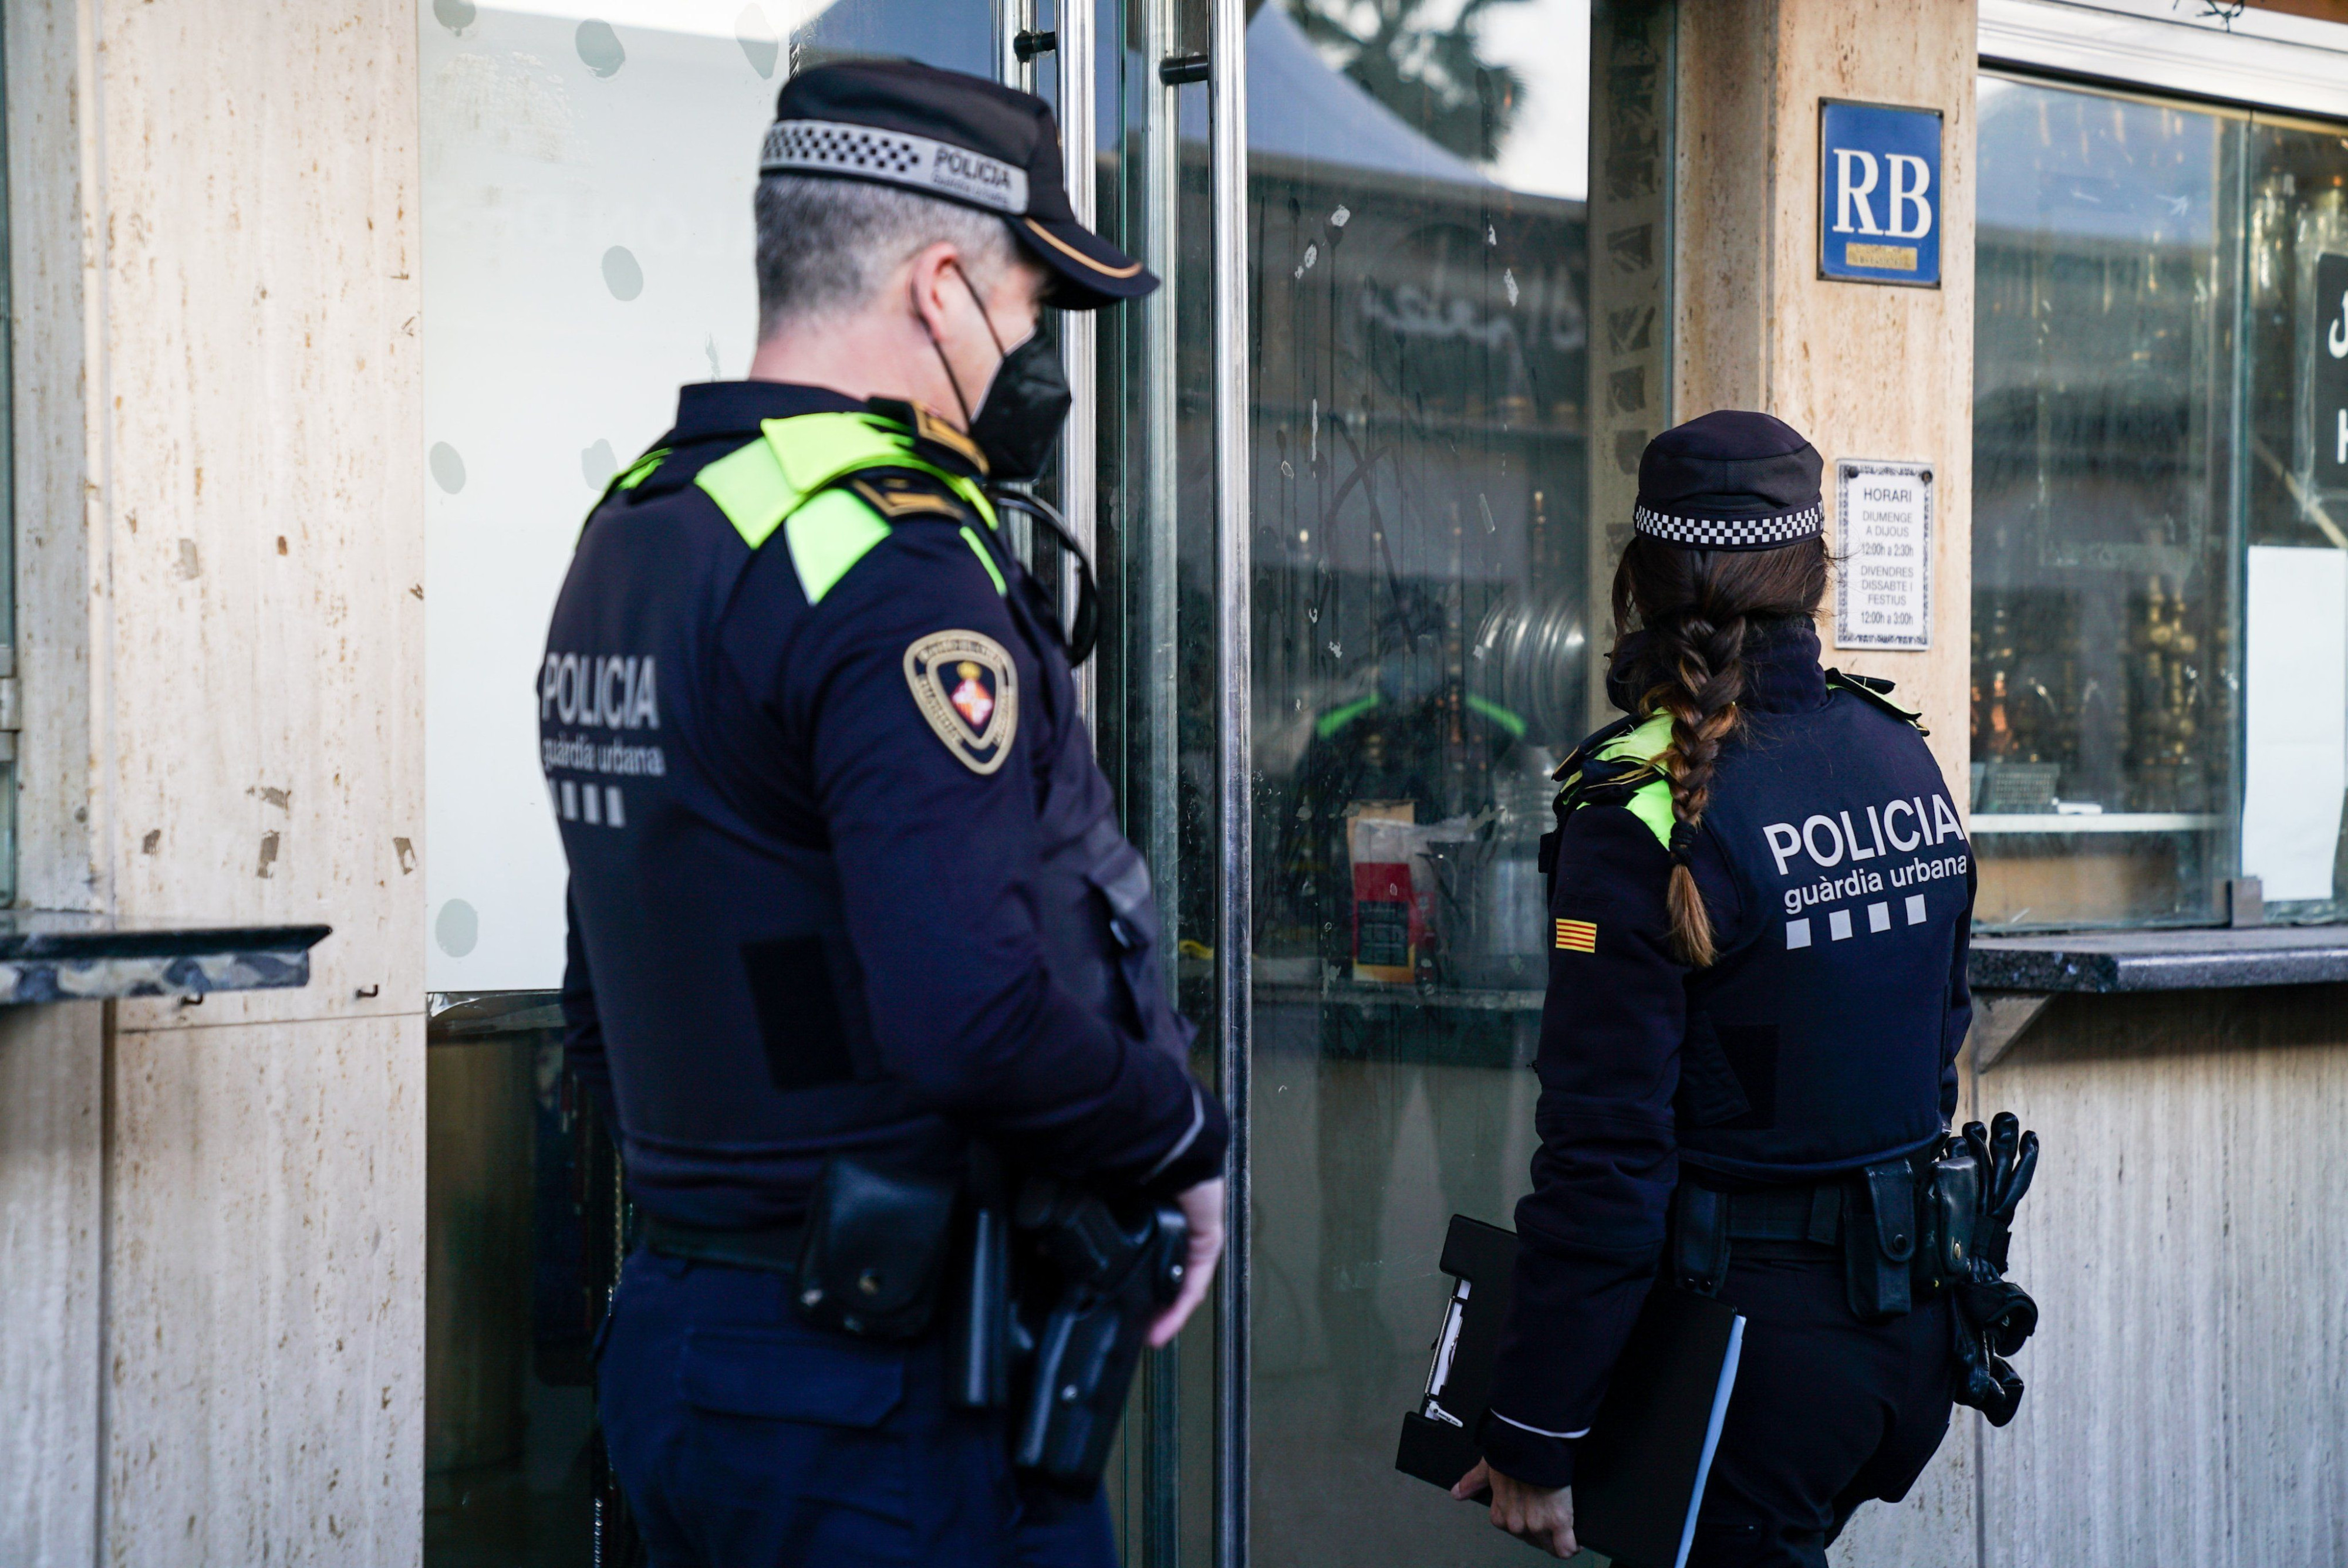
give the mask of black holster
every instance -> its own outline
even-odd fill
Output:
[[[2003,1277],[2013,1216],[2034,1171],[2038,1140],[2002,1112],[1988,1130],[1973,1122],[1925,1155],[1886,1161],[1820,1184],[1724,1191],[1684,1178],[1673,1196],[1669,1255],[1675,1283],[1697,1295],[1717,1295],[1739,1242],[1776,1256],[1790,1245],[1802,1255],[1828,1255],[1824,1246],[1839,1242],[1850,1308],[1861,1321],[1886,1322],[1940,1295],[1949,1296],[1959,1370],[1957,1401],[1982,1410],[1994,1426],[2012,1419],[2023,1394],[2024,1382],[2003,1358],[2018,1350],[2036,1327],[2037,1307],[2025,1292]]]
[[[1706,1297],[1716,1296],[1725,1277],[1730,1251],[1728,1194],[1683,1179],[1673,1194],[1671,1254],[1674,1280],[1681,1288]]]
[[[1140,1200],[1117,1204],[1090,1190],[1032,1174],[1022,1183],[1011,1220],[1020,1241],[1016,1338],[1026,1363],[1019,1378],[1011,1444],[1014,1467],[1056,1486],[1086,1493],[1098,1484],[1151,1321],[1177,1296],[1187,1264],[1188,1226],[1178,1209]]]

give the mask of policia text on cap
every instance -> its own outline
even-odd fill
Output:
[[[543,762],[571,870],[566,1014],[571,1061],[615,1121],[647,1238],[623,1268],[600,1351],[599,1403],[613,1468],[656,1566],[863,1563],[1107,1564],[1115,1560],[1097,1475],[1142,1342],[1166,1343],[1204,1296],[1221,1245],[1224,1112],[1183,1066],[1192,1030],[1168,1003],[1148,872],[1119,831],[1073,695],[1070,633],[1002,539],[992,484],[1043,466],[1070,400],[1037,326],[1041,306],[1090,310],[1149,292],[1158,280],[1073,220],[1051,112],[1032,95],[899,61],[809,69],[783,88],[757,197],[762,339],[747,382],[685,386],[675,427],[614,482],[588,521],[554,615],[538,694]]]

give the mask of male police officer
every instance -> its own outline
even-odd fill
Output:
[[[941,1332],[896,1340],[808,1321],[798,1271],[811,1192],[829,1156],[891,1178],[951,1180],[979,1141],[1021,1166],[1179,1204],[1191,1236],[1182,1290],[1150,1329],[1163,1344],[1203,1296],[1220,1245],[1223,1112],[1180,1065],[1189,1033],[1163,996],[1148,874],[1118,831],[1075,702],[1059,620],[1000,538],[985,484],[1035,474],[1056,436],[1069,395],[1036,326],[1042,304],[1087,310],[1149,292],[1158,280],[1073,220],[1051,112],[1030,94],[899,61],[809,69],[783,88],[756,200],[762,337],[748,382],[685,386],[675,427],[614,483],[588,522],[553,618],[540,695],[543,757],[572,872],[566,1011],[572,1061],[614,1112],[649,1242],[625,1266],[601,1353],[599,1397],[612,1459],[657,1564],[1110,1563],[1105,1505],[1035,1488],[1011,1471],[1001,1418],[949,1400]]]

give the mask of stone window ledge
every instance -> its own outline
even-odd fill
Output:
[[[2067,993],[2105,994],[2348,982],[2348,926],[2311,926],[2109,931],[1973,937],[1967,975],[1976,998],[1976,1020],[1971,1036],[1976,1069],[1985,1071],[2008,1053],[2054,995]]]
[[[0,1004],[23,1004],[130,997],[201,996],[208,993],[303,987],[310,980],[310,950],[332,932],[326,925],[261,925],[166,919],[115,919],[101,916],[45,911],[0,911]]]

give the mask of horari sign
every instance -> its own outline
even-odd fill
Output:
[[[1941,114],[1938,111],[1822,99],[1820,107],[1820,197],[1819,276],[1833,280],[1937,287],[1941,282]]]
[[[1933,474],[1929,464],[1844,458],[1837,462],[1837,545],[1842,559],[1837,578],[1836,647],[1847,649],[1921,650],[1930,647]]]

